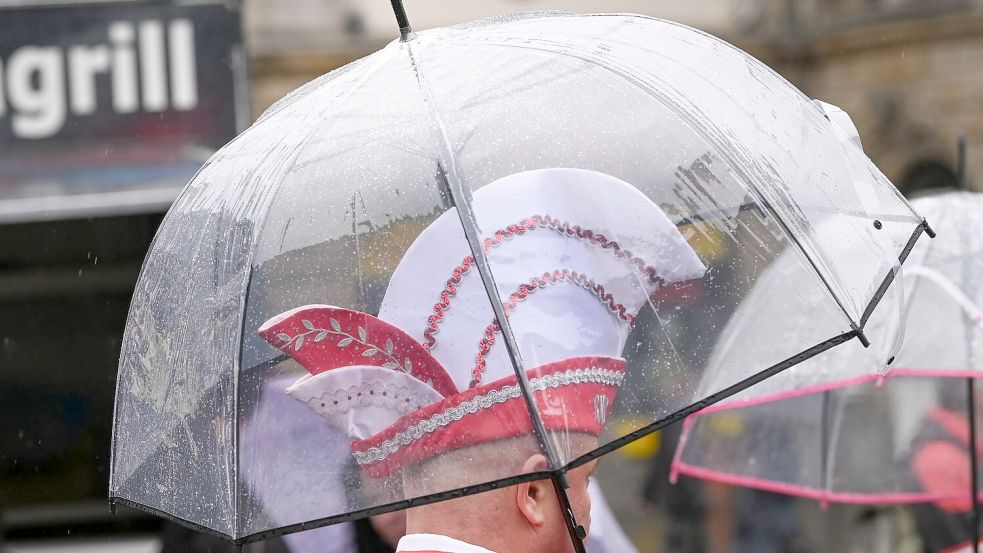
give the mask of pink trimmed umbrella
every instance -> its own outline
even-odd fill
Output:
[[[912,205],[939,223],[939,239],[915,245],[903,270],[903,286],[885,297],[882,311],[871,318],[866,329],[884,345],[867,349],[850,345],[824,353],[687,419],[674,464],[673,478],[685,475],[829,502],[852,504],[912,504],[927,545],[935,552],[954,546],[970,548],[977,533],[978,497],[970,492],[979,489],[975,402],[982,400],[974,391],[974,380],[983,374],[983,194],[952,192],[915,200]],[[731,319],[715,353],[717,360],[731,356],[734,344],[754,342],[761,348],[770,347],[768,342],[749,335],[750,330],[763,331],[758,311],[785,295],[801,293],[782,280],[784,258],[778,260],[764,275],[746,302]],[[767,339],[780,341],[788,338],[778,330]],[[709,372],[705,386],[723,374]]]

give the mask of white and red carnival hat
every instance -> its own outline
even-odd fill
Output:
[[[350,435],[355,460],[368,475],[378,477],[454,449],[530,434],[532,424],[497,324],[457,215],[452,208],[424,230],[409,248],[391,278],[378,316],[326,305],[308,305],[280,314],[260,326],[259,335],[298,361],[309,372],[286,391]],[[483,244],[521,353],[546,429],[598,435],[625,374],[622,351],[639,309],[664,285],[702,277],[706,268],[662,210],[631,185],[602,173],[576,169],[546,169],[515,174],[491,183],[474,193],[473,208],[485,238]]]

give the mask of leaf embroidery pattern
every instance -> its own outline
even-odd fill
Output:
[[[401,361],[396,357],[394,344],[391,338],[387,338],[383,347],[370,342],[367,331],[363,326],[356,327],[356,336],[345,331],[336,319],[330,317],[329,322],[330,329],[318,328],[310,320],[304,319],[300,322],[307,331],[294,336],[282,332],[277,334],[277,338],[284,343],[284,347],[293,347],[294,351],[299,351],[312,335],[311,341],[318,343],[322,342],[329,336],[337,336],[341,337],[337,344],[338,348],[346,348],[355,344],[363,347],[362,357],[370,358],[380,356],[387,360],[381,366],[389,369],[403,372],[413,375],[413,363],[409,358],[405,358]]]

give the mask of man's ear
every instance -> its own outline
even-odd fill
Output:
[[[553,490],[552,483],[548,480],[537,480],[530,482],[526,482],[516,486],[516,501],[518,510],[532,526],[541,526],[546,522],[547,510],[551,504]],[[522,466],[522,474],[546,470],[549,466],[546,458],[540,454],[535,454],[527,459]]]

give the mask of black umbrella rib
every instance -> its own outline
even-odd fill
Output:
[[[310,521],[280,527],[255,533],[236,539],[228,535],[149,506],[119,497],[114,497],[109,500],[157,516],[188,528],[214,536],[241,546],[245,544],[274,538],[289,534],[352,521],[376,515],[420,506],[537,480],[549,479],[554,475],[549,471],[538,471],[432,494],[400,501],[381,506],[367,508],[345,514],[325,517]]]
[[[282,527],[253,534],[241,538],[240,543],[247,543],[269,539],[283,535],[356,520],[390,512],[397,511],[448,500],[532,481],[550,478],[551,474],[547,471],[540,471],[497,480],[404,500],[386,505],[368,508],[340,515],[332,516],[297,524]]]
[[[843,215],[860,218],[867,220],[874,218],[883,222],[910,223],[913,219],[909,216],[885,213],[881,214],[873,214],[856,210],[844,209],[840,210],[818,206],[801,205],[802,211],[812,211]],[[701,222],[733,218],[734,210],[720,209],[696,214],[676,220],[674,224],[678,227]],[[756,202],[745,202],[736,207],[736,213],[742,213],[748,211],[757,211],[761,217],[767,217],[768,213]]]
[[[585,464],[646,435],[678,422],[695,413],[732,396],[764,380],[776,375],[793,366],[803,362],[818,354],[858,336],[858,330],[850,330],[820,343],[802,352],[757,373],[741,381],[675,412],[646,426],[610,442],[573,460],[560,470],[568,471]]]
[[[863,313],[860,320],[860,329],[862,333],[863,328],[884,295],[895,278],[897,273],[897,268],[892,267],[882,281],[871,300],[868,304]],[[931,228],[926,220],[923,220],[915,229],[904,247],[898,257],[899,262],[898,267],[903,265],[915,244],[923,232],[931,238],[935,238],[935,233]],[[870,345],[865,343],[865,346]]]
[[[111,496],[109,500],[111,508],[115,511],[117,505],[123,505],[130,508],[145,512],[158,517],[178,524],[193,530],[207,534],[231,542],[236,542],[230,535],[211,528],[171,514],[165,511],[145,505],[141,503],[117,496]]]
[[[971,481],[972,517],[972,527],[973,553],[979,553],[981,509],[979,499],[979,478],[976,428],[975,387],[975,378],[967,378],[968,419],[970,431],[969,442],[969,454]]]

